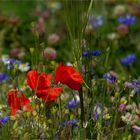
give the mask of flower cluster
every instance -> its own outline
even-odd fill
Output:
[[[37,97],[42,99],[44,101],[49,102],[55,100],[57,96],[58,96],[61,91],[62,93],[62,88],[60,87],[51,87],[52,74],[45,74],[44,72],[40,73],[38,73],[40,72],[36,70],[32,70],[28,72],[27,77],[28,77],[27,82],[31,89],[35,91],[36,91],[36,93]]]
[[[17,64],[18,67],[17,68],[22,72],[27,72],[30,68],[28,61],[27,63],[22,63],[22,61],[16,59],[10,58],[8,58],[4,56],[1,60],[3,63],[3,64],[7,66],[7,69],[13,69]]]
[[[27,77],[28,77],[27,82],[31,89],[35,91],[36,91],[36,93],[37,97],[42,99],[42,100],[47,102],[54,101],[57,97],[62,91],[62,88],[60,87],[51,87],[52,78],[52,74],[47,74],[43,72],[40,72],[36,70],[32,70],[28,72]],[[77,90],[79,90],[81,85],[83,81],[81,74],[74,69],[73,66],[65,66],[64,63],[60,63],[56,70],[55,79],[55,83],[57,84],[59,82],[63,84],[65,84],[72,89]]]
[[[132,15],[128,14],[124,16],[119,16],[118,18],[118,22],[122,24],[125,24],[129,26],[130,25],[132,25],[136,23],[136,17]]]
[[[136,125],[137,126],[138,123],[139,125],[140,116],[139,118],[140,113],[139,108],[140,110],[140,104],[138,103],[137,105],[135,102],[131,102],[133,103],[127,105],[125,110],[126,110],[125,114],[121,116],[122,120],[123,121],[128,124],[132,125],[132,127],[135,131],[136,126],[135,128],[134,126]]]

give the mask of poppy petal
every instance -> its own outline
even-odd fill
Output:
[[[18,90],[10,90],[8,93],[8,103],[11,108],[11,115],[15,115],[17,110],[21,110],[25,105],[26,109],[25,111],[30,111],[30,101],[22,92],[20,95]]]
[[[54,101],[62,91],[62,89],[63,88],[59,87],[54,88],[56,87],[52,88],[48,88],[43,90],[38,90],[36,94],[38,98],[42,98],[42,100],[49,102]]]
[[[38,74],[37,70],[32,70],[28,72],[27,75],[27,82],[31,89],[35,90],[37,85],[38,75]]]
[[[59,82],[63,84],[65,84],[72,89],[77,90],[79,90],[81,86],[82,82],[83,84],[83,79],[80,73],[73,68],[75,67],[69,66],[64,65],[64,63],[60,63],[57,68],[56,70],[55,81],[56,83]]]
[[[27,82],[30,87],[32,90],[36,90],[36,88],[39,89],[43,89],[47,87],[50,87],[52,76],[52,74],[48,74],[48,75],[44,73],[42,73],[39,75],[37,70],[32,70],[28,72],[27,77]]]

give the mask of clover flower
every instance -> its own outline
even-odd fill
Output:
[[[60,40],[60,36],[57,34],[55,33],[53,33],[49,35],[48,38],[48,44],[50,45],[54,45],[58,44],[58,43]]]
[[[137,105],[135,102],[131,102],[133,103],[127,105],[125,111],[126,109],[126,115],[125,113],[122,117],[121,115],[122,121],[123,121],[128,124],[129,124],[133,125],[138,123],[140,118],[139,117],[140,113],[139,109],[140,111],[140,104],[138,103]]]
[[[126,6],[124,5],[116,5],[114,8],[113,12],[115,16],[116,15],[117,16],[124,15],[126,11]]]
[[[10,51],[10,56],[15,57],[17,57],[22,53],[22,49],[20,48],[12,48]]]
[[[120,104],[118,108],[119,111],[121,112],[125,111],[126,108],[126,104]]]
[[[133,125],[132,128],[135,132],[140,131],[140,127],[136,125]]]
[[[117,31],[119,35],[123,37],[124,36],[128,34],[129,30],[128,26],[125,24],[121,24],[117,27]]]
[[[45,20],[41,17],[40,17],[33,28],[32,27],[32,32],[35,33],[37,32],[38,33],[41,35],[45,33]]]
[[[43,51],[43,54],[44,58],[49,59],[55,59],[57,57],[57,53],[55,49],[53,48],[48,47],[44,49],[46,50]]]

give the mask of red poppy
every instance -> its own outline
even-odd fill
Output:
[[[83,84],[83,79],[81,75],[78,71],[75,70],[73,66],[67,66],[63,64],[65,63],[60,63],[56,70],[56,76],[55,81],[56,83],[59,82],[63,84],[65,84],[72,89],[77,90],[79,90],[81,86],[82,82]]]
[[[36,94],[38,98],[43,98],[41,99],[47,102],[50,102],[55,100],[62,91],[62,88],[60,87],[55,87],[53,88],[49,88],[42,90],[38,90]]]
[[[54,101],[60,93],[61,91],[62,93],[62,88],[60,87],[53,87],[53,88],[49,85],[51,85],[52,75],[53,74],[48,74],[48,75],[44,73],[39,74],[37,70],[32,70],[28,72],[27,77],[28,78],[27,81],[28,85],[34,90],[38,90],[36,92],[36,94],[38,98],[43,98],[41,99],[47,102]]]
[[[52,74],[48,74],[48,75],[44,73],[39,74],[37,70],[32,70],[28,72],[27,77],[28,78],[27,81],[28,85],[32,88],[31,89],[35,90],[38,89],[43,89],[47,87],[50,87],[52,76]]]
[[[25,110],[26,109],[25,111],[30,111],[31,109],[30,105],[30,101],[23,93],[19,93],[19,91],[15,89],[11,90],[8,92],[8,103],[11,108],[11,115],[15,115],[17,111],[18,110],[22,110],[24,106],[25,108],[26,106]]]

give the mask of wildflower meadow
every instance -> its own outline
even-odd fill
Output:
[[[140,0],[0,0],[0,140],[140,140]]]

